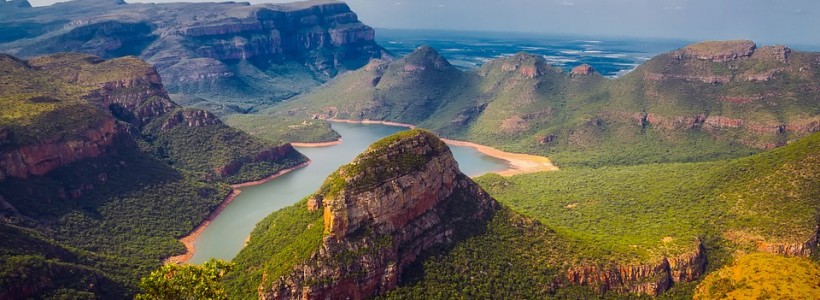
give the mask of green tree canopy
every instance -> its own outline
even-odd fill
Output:
[[[141,279],[140,286],[144,292],[137,295],[135,299],[170,299],[228,299],[221,283],[223,276],[234,268],[234,264],[222,260],[212,259],[202,265],[176,264],[166,264],[159,269],[154,271],[149,275]]]

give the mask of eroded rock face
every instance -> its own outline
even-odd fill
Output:
[[[328,185],[332,180],[308,201],[308,209],[322,209],[324,213],[326,237],[319,251],[303,264],[295,267],[292,274],[273,282],[273,286],[259,286],[260,299],[363,299],[384,293],[396,287],[406,267],[416,261],[422,252],[433,247],[446,246],[463,237],[471,226],[478,226],[490,218],[499,205],[490,196],[460,171],[448,147],[429,132],[414,130],[400,138],[370,149],[347,166],[340,168],[337,183],[340,191]]]
[[[30,176],[42,176],[58,168],[79,160],[98,157],[110,153],[114,147],[115,138],[124,132],[113,119],[106,119],[97,128],[89,128],[74,137],[67,140],[56,140],[46,141],[33,145],[27,145],[8,151],[0,152],[0,178],[11,176],[22,178],[26,178]]]
[[[704,273],[706,264],[705,250],[699,240],[693,251],[673,257],[665,257],[654,263],[639,265],[615,265],[607,267],[595,266],[583,266],[571,267],[565,274],[565,283],[579,285],[588,285],[596,287],[602,292],[611,291],[622,293],[632,293],[656,296],[671,288],[673,283],[682,282],[689,282],[695,280]]]
[[[221,121],[214,115],[207,111],[201,110],[189,110],[179,110],[168,118],[162,126],[162,130],[167,130],[179,125],[182,125],[190,127],[203,127],[221,124]]]
[[[595,72],[594,68],[590,65],[586,64],[583,64],[572,68],[571,73],[572,76],[582,76],[594,74]]]
[[[761,241],[757,241],[758,251],[790,256],[809,257],[817,250],[818,242],[818,235],[820,235],[820,226],[814,230],[814,235],[807,240],[801,243],[770,243]]]
[[[280,100],[292,97],[319,85],[342,72],[363,67],[371,59],[391,56],[375,40],[375,30],[362,23],[346,3],[330,0],[314,0],[276,4],[251,4],[246,2],[194,3],[125,3],[121,1],[89,1],[73,1],[28,9],[0,9],[0,25],[22,23],[32,29],[11,38],[18,40],[0,42],[0,51],[28,58],[64,52],[80,52],[107,58],[136,56],[152,64],[162,76],[166,88],[174,96],[180,95],[180,104],[212,109],[217,115],[244,112],[248,109],[271,106]],[[208,102],[183,102],[192,96]],[[244,84],[250,81],[260,84]]]

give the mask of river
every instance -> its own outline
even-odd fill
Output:
[[[312,163],[305,167],[293,171],[261,185],[240,188],[241,192],[206,228],[194,243],[196,250],[189,263],[201,263],[211,258],[232,259],[241,249],[250,233],[258,222],[273,212],[293,204],[316,191],[323,182],[326,177],[341,166],[348,163],[371,144],[384,137],[408,129],[403,127],[341,123],[331,123],[333,128],[343,136],[343,143],[334,146],[311,148],[296,148],[311,159]],[[471,177],[507,169],[508,165],[506,161],[485,155],[470,147],[458,146],[450,146],[462,172]]]

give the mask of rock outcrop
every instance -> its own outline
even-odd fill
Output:
[[[714,62],[724,62],[749,57],[753,54],[756,48],[756,44],[754,42],[746,40],[738,40],[736,41],[708,41],[690,45],[682,49],[679,54],[686,57],[691,57],[702,60],[710,60]]]
[[[115,147],[115,140],[120,135],[128,135],[113,119],[107,119],[97,126],[86,129],[80,133],[68,139],[58,139],[48,140],[32,145],[25,145],[6,151],[0,152],[0,180],[8,176],[12,176],[20,178],[26,178],[30,176],[43,176],[56,169],[74,162],[86,159],[93,158],[112,153]]]
[[[319,250],[304,263],[295,267],[291,274],[274,281],[272,286],[259,286],[260,299],[363,299],[384,293],[398,286],[403,271],[426,250],[436,247],[445,247],[466,236],[472,227],[478,226],[490,218],[499,205],[488,194],[458,170],[458,165],[448,147],[431,133],[421,130],[410,130],[387,138],[375,144],[350,164],[339,169],[308,202],[308,209],[323,211],[326,236]]]
[[[762,241],[757,241],[757,246],[759,251],[783,255],[786,256],[809,257],[817,250],[818,244],[818,238],[820,235],[820,225],[815,230],[813,235],[806,241],[799,243],[773,243]]]
[[[594,74],[595,72],[594,68],[590,65],[586,64],[582,64],[573,68],[572,69],[570,73],[573,76],[584,76]]]
[[[434,49],[429,46],[421,46],[401,60],[404,62],[403,66],[403,70],[406,76],[410,76],[428,70],[451,70],[455,68],[442,56]],[[378,68],[378,64],[370,67],[369,69]],[[373,62],[377,64],[380,62]]]
[[[571,267],[564,275],[565,284],[588,285],[595,287],[601,292],[612,291],[623,293],[643,294],[656,296],[668,290],[674,283],[694,281],[704,274],[707,260],[704,247],[698,240],[693,251],[673,257],[665,257],[654,263],[638,265],[616,265],[607,267],[595,266],[581,266]]]
[[[482,67],[483,73],[487,74],[493,70],[498,69],[503,72],[510,72],[522,77],[533,78],[539,77],[550,72],[560,72],[549,65],[549,64],[544,57],[521,52],[513,56],[489,62],[486,67]]]

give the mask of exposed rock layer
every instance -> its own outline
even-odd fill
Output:
[[[100,1],[81,0],[22,10],[0,10],[0,16],[6,15],[0,25],[32,27],[36,28],[7,38],[0,36],[0,51],[20,55],[33,56],[62,52],[81,52],[109,58],[133,55],[141,57],[156,67],[171,93],[186,93],[206,99],[219,99],[220,105],[227,101],[243,107],[251,107],[289,97],[304,91],[304,86],[317,85],[342,71],[356,69],[365,65],[369,59],[381,57],[386,53],[375,42],[375,31],[359,21],[357,16],[344,2],[317,0],[286,4],[210,3],[194,3],[126,4],[120,1]],[[218,112],[231,112],[227,107],[208,106]],[[266,84],[248,84],[248,79]]]
[[[707,261],[703,245],[698,241],[693,251],[673,257],[665,257],[654,263],[638,265],[617,265],[608,267],[594,266],[583,266],[571,267],[565,274],[565,283],[580,285],[588,285],[597,287],[600,292],[613,291],[624,293],[646,294],[656,296],[671,288],[673,283],[694,281],[704,274]]]
[[[335,191],[327,185],[309,201],[309,209],[322,209],[324,213],[326,236],[320,249],[305,263],[295,267],[293,273],[274,282],[273,286],[259,286],[260,299],[363,299],[384,293],[396,287],[406,267],[416,261],[421,253],[434,247],[446,246],[463,237],[470,226],[477,226],[489,219],[499,205],[492,198],[460,171],[448,147],[430,133],[414,129],[411,134],[370,149],[347,166],[340,169],[339,175],[345,182],[342,190]],[[385,173],[390,175],[373,180],[369,175]],[[395,162],[412,162],[407,164],[399,164]]]

